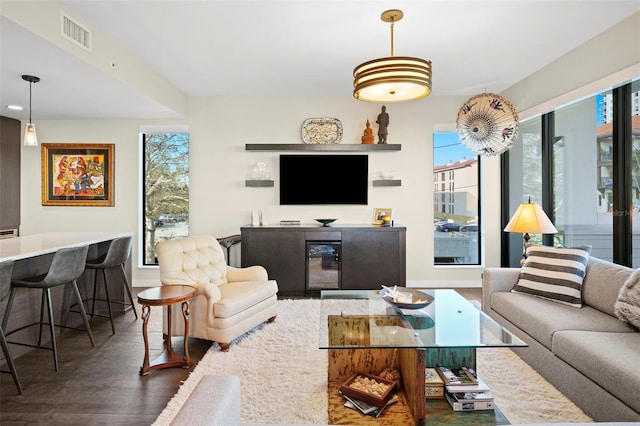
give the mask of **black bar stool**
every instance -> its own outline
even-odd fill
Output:
[[[1,371],[7,373],[11,373],[19,394],[23,394],[22,386],[19,380],[13,359],[2,327],[0,327],[0,344],[2,347],[5,359],[9,368],[9,371]],[[14,260],[7,260],[9,261],[0,262],[0,301],[5,299],[5,298],[9,293],[11,282],[11,277]]]
[[[111,322],[112,334],[115,334],[115,328],[113,320],[112,303],[118,303],[124,305],[129,305],[132,307],[136,320],[138,317],[136,309],[132,296],[132,291],[126,275],[124,265],[130,254],[132,242],[132,236],[113,239],[110,244],[107,253],[96,259],[86,260],[85,267],[86,270],[94,270],[94,277],[93,290],[91,298],[91,307],[90,316],[94,316],[109,317]],[[117,268],[120,272],[130,302],[124,302],[112,301],[109,295],[109,290],[107,282],[106,270],[114,268]],[[98,270],[102,271],[103,281],[106,299],[101,299],[97,297],[97,286]],[[107,302],[109,315],[95,313],[95,300],[100,301]],[[70,305],[65,315],[64,323],[66,324],[68,314],[72,307],[71,303],[72,299],[69,298]]]
[[[19,288],[42,289],[42,297],[40,317],[40,321],[26,325],[6,333],[6,337],[29,326],[39,325],[38,341],[37,345],[28,344],[19,342],[9,342],[9,343],[41,349],[52,350],[54,354],[55,371],[58,371],[58,357],[55,336],[55,327],[72,328],[65,325],[55,325],[53,319],[53,309],[51,301],[51,288],[71,283],[72,292],[80,308],[85,329],[94,348],[95,342],[77,285],[76,281],[84,272],[88,245],[59,249],[54,255],[47,274],[27,278],[11,280],[11,291],[2,323],[2,329],[6,329],[15,296],[15,292]],[[42,331],[43,325],[49,325],[51,340],[51,347],[42,345]],[[44,322],[44,313],[47,309],[48,322]]]

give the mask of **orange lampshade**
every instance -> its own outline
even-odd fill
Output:
[[[530,202],[521,204],[504,229],[505,232],[524,233],[547,234],[554,234],[558,232],[554,225],[542,209],[540,205],[533,203]]]

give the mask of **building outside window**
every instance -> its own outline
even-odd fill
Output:
[[[435,132],[434,137],[434,157],[433,174],[434,182],[440,181],[439,191],[437,186],[433,197],[434,203],[433,211],[434,217],[434,265],[479,265],[481,261],[480,226],[480,160],[460,142],[457,133],[451,132]]]

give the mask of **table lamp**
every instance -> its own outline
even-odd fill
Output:
[[[540,205],[531,202],[529,197],[528,203],[524,203],[520,205],[504,229],[505,232],[523,233],[523,258],[521,262],[522,265],[526,260],[526,251],[530,237],[529,233],[544,234],[554,234],[558,232],[557,230]]]

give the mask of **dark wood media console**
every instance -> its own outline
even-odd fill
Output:
[[[400,225],[390,226],[368,225],[342,225],[336,224],[327,227],[310,225],[293,225],[245,226],[241,228],[241,266],[262,265],[267,269],[270,279],[278,280],[279,296],[313,296],[319,294],[319,289],[307,289],[307,242],[340,242],[340,279],[339,288],[345,290],[380,289],[382,284],[389,286],[406,286],[406,228]]]

